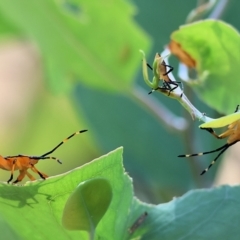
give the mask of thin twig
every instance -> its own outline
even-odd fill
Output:
[[[191,102],[179,87],[170,92],[162,89],[158,89],[158,91],[159,91],[165,95],[166,95],[179,101],[182,106],[189,112],[193,119],[193,120],[197,119],[204,122],[208,122],[214,119],[208,117],[203,113],[198,110]],[[169,51],[170,50],[166,49],[161,54],[166,56],[169,55]],[[169,75],[172,80],[172,81],[176,81],[176,80],[172,73],[169,73]],[[168,61],[168,59],[164,59],[167,64],[169,64]]]
[[[216,5],[211,13],[208,18],[213,19],[220,19],[222,15],[226,9],[227,5],[231,2],[228,0],[218,0],[217,4]]]
[[[216,0],[209,0],[208,2],[204,3],[201,2],[203,1],[199,1],[198,6],[189,13],[186,20],[186,23],[191,23],[198,20],[202,18],[202,16],[210,11],[214,6],[217,2]]]
[[[185,132],[187,142],[189,142],[188,136],[186,136],[189,125],[185,119],[185,118],[178,117],[165,107],[157,101],[154,100],[152,96],[150,99],[148,95],[140,88],[136,86],[133,91],[133,96],[151,111],[153,112],[155,116],[163,122],[168,128],[173,129],[179,131]],[[201,112],[194,106],[183,92],[179,85],[178,87],[171,91],[165,88],[157,87],[156,91],[160,92],[166,96],[174,99],[178,100],[181,105],[189,112],[193,120],[197,119],[201,121],[206,122],[213,120],[208,117],[203,113]],[[190,165],[191,172],[196,185],[196,186],[201,187],[203,186],[203,183],[199,176],[200,168],[196,162],[192,161],[188,161]],[[169,55],[169,51],[167,48],[161,55],[168,66],[168,60],[165,56]],[[147,76],[146,69],[143,69],[143,74],[145,74],[145,82],[151,86],[151,82],[149,81]],[[172,73],[170,71],[169,76],[172,81],[176,81]],[[143,63],[145,63],[145,55],[143,51],[141,51],[143,58]],[[145,65],[143,64],[143,68]]]
[[[132,91],[132,95],[130,95],[134,100],[138,102],[140,101],[142,105],[143,106],[149,111],[162,123],[169,129],[175,131],[184,131],[186,130],[188,126],[188,122],[183,118],[176,115],[167,108],[153,97],[148,95],[145,90],[144,90],[139,86],[135,86],[133,90]]]

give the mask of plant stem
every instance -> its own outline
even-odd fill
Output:
[[[139,103],[140,102],[143,107],[147,110],[151,112],[155,117],[169,129],[180,132],[185,131],[188,127],[188,123],[184,118],[180,117],[179,117],[173,113],[167,108],[153,97],[148,95],[146,91],[139,86],[135,86],[132,91],[132,94],[130,94],[133,100]]]

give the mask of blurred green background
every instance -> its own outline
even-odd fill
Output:
[[[124,167],[133,179],[136,195],[142,200],[153,203],[164,202],[193,188],[210,186],[217,168],[212,168],[209,173],[200,179],[193,170],[206,168],[212,157],[207,156],[202,159],[178,159],[177,155],[186,153],[190,150],[197,152],[211,149],[221,144],[207,134],[198,129],[199,122],[193,122],[188,113],[175,101],[156,93],[148,95],[150,89],[144,84],[141,69],[141,56],[138,49],[143,49],[149,62],[152,63],[155,53],[162,51],[169,41],[170,34],[184,24],[188,14],[196,5],[197,1],[176,1],[172,0],[150,1],[137,0],[133,1],[110,0],[106,1],[57,0],[12,2],[5,0],[0,2],[0,85],[1,108],[0,121],[1,127],[0,136],[1,152],[3,156],[20,154],[39,155],[49,151],[63,139],[78,130],[85,129],[89,131],[72,139],[53,154],[64,162],[62,166],[53,161],[41,161],[36,168],[51,176],[66,172],[120,146],[124,146]],[[170,129],[144,104],[145,98],[156,99],[172,113],[184,118],[189,122],[188,132]],[[240,1],[233,0],[228,3],[222,19],[240,30],[237,10],[240,5]],[[220,116],[198,100],[189,88],[185,87],[184,91],[198,109],[212,117]],[[9,178],[10,172],[0,171],[0,180],[5,181]],[[173,75],[177,76],[177,60],[171,57],[171,65],[176,68]]]

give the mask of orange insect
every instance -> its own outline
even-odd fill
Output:
[[[88,131],[86,130],[82,130],[74,133],[65,139],[50,151],[40,156],[30,156],[24,155],[8,156],[4,157],[0,156],[0,168],[4,170],[11,171],[11,175],[9,180],[7,181],[8,183],[12,181],[13,177],[13,172],[18,169],[20,173],[16,180],[12,183],[16,183],[22,181],[26,174],[31,181],[35,180],[35,179],[28,171],[28,169],[30,169],[34,172],[39,174],[39,175],[42,179],[46,179],[48,176],[45,174],[37,170],[35,166],[38,162],[40,160],[51,159],[55,160],[59,163],[62,164],[62,162],[58,159],[54,157],[48,156],[48,155],[52,153],[64,143],[76,135]]]
[[[219,157],[230,147],[240,141],[240,116],[239,105],[238,105],[235,111],[235,113],[216,119],[207,123],[205,123],[199,126],[202,129],[207,131],[211,134],[216,138],[219,139],[228,138],[227,143],[220,147],[214,150],[205,152],[192,154],[180,155],[177,157],[185,157],[200,156],[216,152],[220,152],[206,169],[203,170],[200,175],[202,175],[208,171],[216,162]],[[228,126],[227,130],[219,135],[218,136],[212,128],[215,128],[224,127]]]

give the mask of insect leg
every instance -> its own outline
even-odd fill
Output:
[[[170,87],[169,82],[163,81],[163,83],[162,87],[157,87],[156,89],[152,89],[148,94],[151,94],[155,91],[159,89],[165,90],[168,91],[168,97],[172,91],[176,89],[179,85],[176,83],[182,83],[180,82],[175,82],[171,81],[170,83],[174,85],[175,85],[172,89],[171,86]],[[179,97],[182,97],[182,93],[181,96]]]
[[[175,82],[171,81],[171,84],[176,86],[172,88],[171,87],[170,85],[171,90],[170,88],[168,95],[169,96],[172,91],[173,91],[179,86],[177,82]]]
[[[21,181],[23,181],[21,180],[25,177],[26,173],[27,170],[25,169],[21,169],[23,170],[19,170],[20,173],[16,180],[12,183],[15,184]]]
[[[163,88],[164,88],[169,91],[168,96],[169,96],[171,92],[175,90],[179,85],[178,86],[177,82],[170,80],[169,82],[165,81],[163,81]],[[170,84],[174,85],[173,89]]]
[[[12,169],[11,170],[11,174],[9,180],[6,182],[9,183],[12,181],[13,177],[13,175],[15,167],[16,161],[18,159],[14,159],[13,162]]]
[[[26,174],[31,181],[37,180],[27,171],[26,170]]]
[[[230,129],[219,135],[218,136],[212,128],[201,128],[199,129],[205,130],[209,132],[211,134],[216,138],[218,139],[222,139],[227,137],[231,135],[232,134],[234,130],[232,129]]]
[[[31,170],[36,173],[40,175],[39,176],[43,179],[49,178],[47,177],[49,176],[37,170],[35,166],[33,165],[32,164]]]
[[[164,60],[161,64],[164,66],[169,67],[169,70],[162,75],[166,76],[167,75],[175,69],[171,66],[164,63],[166,62]]]
[[[189,157],[196,156],[200,156],[211,153],[219,151],[226,148],[227,146],[227,149],[230,145],[234,145],[232,144],[227,144],[229,143],[226,144],[221,147],[211,151],[199,153],[192,154],[180,155],[177,157]],[[234,143],[236,143],[235,141]]]
[[[149,93],[148,91],[148,94],[152,94],[154,92],[159,89],[169,91],[169,89],[163,85],[163,87],[157,87],[156,89],[152,89]]]

